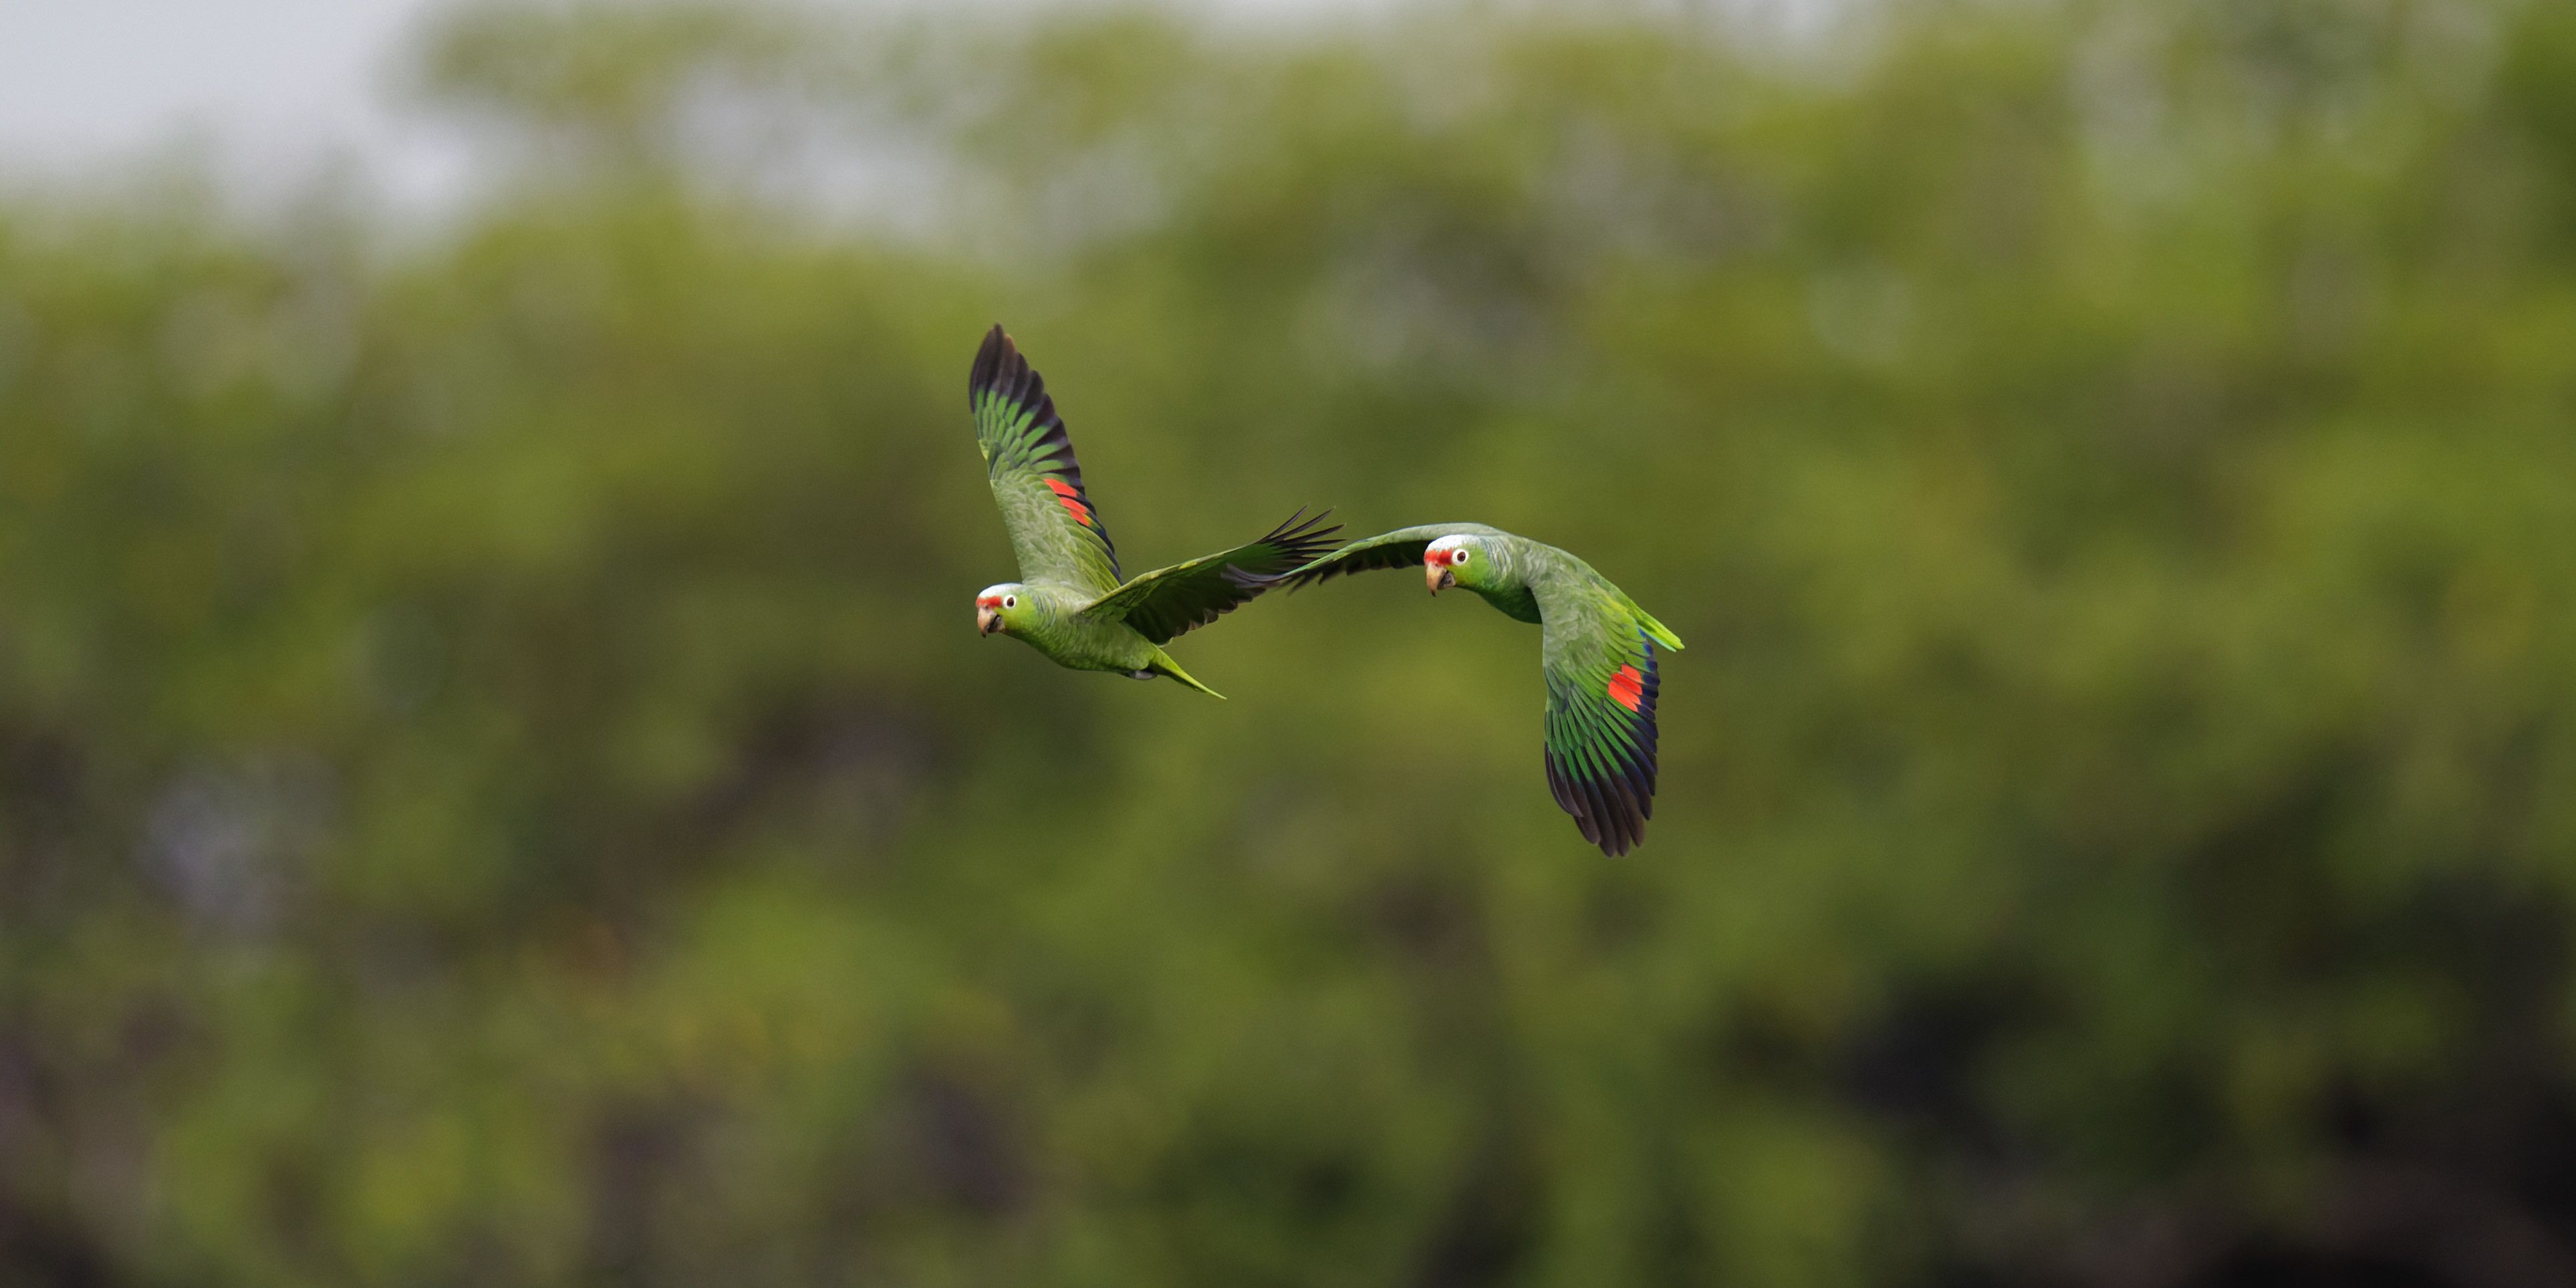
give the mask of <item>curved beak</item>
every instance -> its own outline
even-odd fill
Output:
[[[1001,628],[1001,620],[996,610],[979,605],[977,609],[976,618],[979,635],[987,636]]]
[[[1435,595],[1441,590],[1455,585],[1455,576],[1451,569],[1441,563],[1425,562],[1426,584],[1430,592]]]

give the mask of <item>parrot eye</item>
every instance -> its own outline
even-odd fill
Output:
[[[1450,562],[1454,565],[1461,565],[1469,561],[1470,554],[1469,550],[1463,547],[1453,549],[1450,553]]]
[[[1006,595],[1002,600],[1002,606],[1005,610],[1016,608],[1016,596]]]

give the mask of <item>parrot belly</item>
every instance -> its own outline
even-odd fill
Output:
[[[1122,623],[1107,623],[1070,615],[1048,623],[1044,630],[1015,634],[1060,665],[1071,669],[1105,671],[1150,678],[1147,668],[1159,651],[1139,633]]]

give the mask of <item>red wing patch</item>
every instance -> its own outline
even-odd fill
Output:
[[[1087,527],[1096,526],[1093,517],[1075,487],[1057,478],[1049,477],[1042,480],[1054,493],[1058,501],[1075,520]]]
[[[1638,712],[1642,698],[1643,677],[1634,665],[1624,665],[1608,682],[1606,690],[1608,696],[1632,712]]]

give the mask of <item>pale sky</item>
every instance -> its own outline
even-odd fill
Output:
[[[205,156],[217,175],[258,184],[305,176],[336,152],[357,158],[393,192],[412,186],[428,196],[456,178],[455,142],[396,122],[381,91],[414,23],[436,5],[429,0],[0,0],[0,174],[52,182],[99,177],[170,155]]]
[[[464,139],[400,110],[393,87],[413,35],[430,16],[455,0],[0,0],[0,184],[73,185],[111,183],[179,159],[202,166],[229,190],[255,194],[291,191],[339,160],[398,208],[435,210],[469,197],[473,171]],[[1169,0],[1238,20],[1271,21],[1384,13],[1403,0]],[[1710,4],[1744,17],[1791,18],[1849,0],[1667,0],[1684,10]],[[961,0],[802,0],[823,9],[912,11],[951,8]],[[1112,0],[965,0],[992,8],[1107,3]]]
[[[400,112],[390,90],[413,31],[448,0],[0,0],[0,179],[50,184],[108,179],[175,156],[202,160],[217,177],[255,190],[298,183],[336,156],[352,160],[397,204],[437,203],[455,197],[469,169],[460,139]],[[1360,12],[1386,8],[1392,0],[1221,0],[1225,12],[1266,16]],[[922,8],[931,0],[878,0],[875,7]],[[828,8],[869,8],[869,0],[826,0]]]

